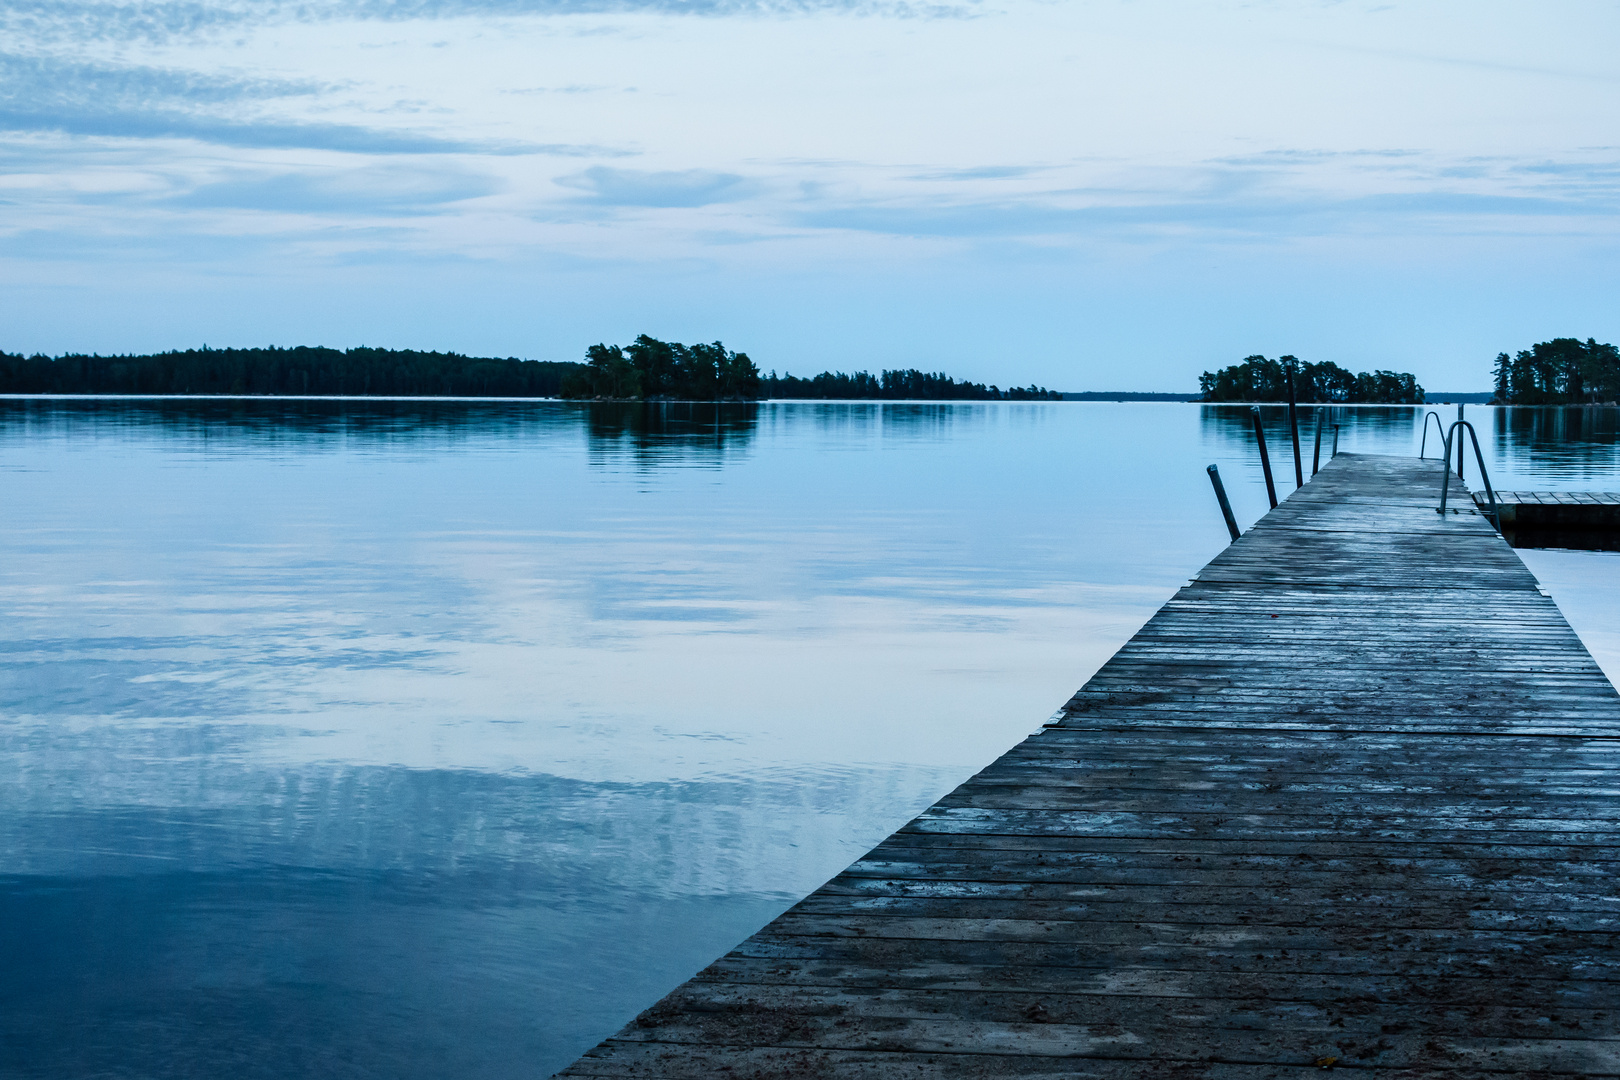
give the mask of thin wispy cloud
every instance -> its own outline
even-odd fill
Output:
[[[347,125],[306,122],[232,121],[163,110],[123,111],[104,109],[32,108],[0,108],[0,131],[51,132],[67,135],[146,139],[187,139],[228,147],[251,149],[311,149],[363,154],[423,154],[513,152],[577,152],[572,148],[508,147]]]
[[[1557,219],[1601,233],[1620,232],[1620,159],[1577,162],[1496,162],[1459,167],[1414,150],[1343,151],[1280,149],[1259,154],[1220,158],[1175,169],[1095,174],[1086,185],[1021,183],[1015,192],[997,192],[996,180],[1073,176],[1073,170],[998,167],[975,177],[936,172],[910,173],[881,197],[852,197],[828,187],[805,187],[785,218],[793,227],[937,239],[1019,239],[1047,245],[1083,242],[1089,239],[1161,241],[1167,236],[1204,243],[1228,238],[1279,243],[1338,234],[1411,236],[1467,233],[1538,232]],[[936,182],[982,180],[977,197],[944,196]]]
[[[369,216],[405,216],[435,212],[451,204],[497,193],[505,186],[498,178],[459,171],[393,167],[372,167],[319,173],[286,172],[264,176],[238,177],[205,184],[166,201],[171,206],[197,208],[235,208],[284,213]]]
[[[706,18],[802,17],[831,13],[893,18],[962,18],[981,13],[983,0],[706,0],[223,0],[219,3],[200,3],[195,0],[139,0],[128,3],[83,2],[79,0],[14,0],[0,10],[0,27],[10,36],[47,44],[81,42],[166,44],[204,39],[247,29],[280,24],[349,21],[399,22],[494,17],[539,17],[646,14]]]
[[[1474,57],[1439,51],[1424,51],[1385,46],[1349,45],[1341,44],[1327,45],[1316,41],[1312,46],[1372,57],[1416,64],[1466,68],[1478,71],[1577,81],[1620,82],[1620,77],[1606,66],[1602,68],[1573,64],[1532,64],[1511,60]]]
[[[1276,148],[1249,154],[1228,156],[1215,159],[1217,164],[1266,167],[1313,166],[1331,162],[1349,162],[1364,161],[1381,162],[1420,157],[1424,151],[1413,148],[1360,149],[1338,150],[1298,148]]]
[[[0,55],[0,131],[139,139],[190,139],[234,148],[300,148],[363,154],[542,154],[569,156],[599,156],[614,152],[600,147],[453,138],[420,131],[282,117],[267,112],[267,107],[294,99],[314,99],[333,92],[333,85],[318,81],[230,76],[149,66],[94,63],[43,56]]]
[[[13,109],[26,105],[57,108],[124,110],[182,103],[193,107],[313,96],[332,90],[332,84],[315,80],[233,76],[152,66],[97,63],[51,56],[0,53],[0,104]]]
[[[677,171],[642,171],[595,166],[580,172],[559,177],[554,181],[560,186],[582,192],[582,199],[601,206],[649,208],[695,208],[745,199],[757,190],[757,185],[740,175],[701,169]]]
[[[1021,178],[1042,171],[1040,166],[988,165],[973,167],[920,172],[912,174],[913,179],[924,180],[955,181],[964,182]]]
[[[878,233],[897,236],[952,238],[1018,238],[1047,242],[1105,237],[1118,241],[1133,236],[1156,240],[1172,229],[1184,239],[1241,236],[1280,242],[1330,233],[1347,226],[1406,234],[1442,228],[1449,231],[1471,223],[1497,231],[1510,219],[1585,218],[1613,213],[1614,204],[1598,206],[1548,198],[1470,195],[1462,192],[1376,195],[1344,199],[1156,203],[1118,206],[1062,207],[1031,202],[978,203],[949,207],[887,206],[844,206],[809,210],[793,216],[793,223],[803,227]]]

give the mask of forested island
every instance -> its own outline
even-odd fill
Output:
[[[1234,365],[1200,375],[1201,400],[1208,402],[1276,402],[1288,400],[1290,375],[1298,403],[1362,403],[1421,404],[1425,393],[1411,374],[1380,370],[1355,374],[1332,363],[1302,363],[1290,355],[1274,360],[1256,354]],[[1501,352],[1495,360],[1492,403],[1502,405],[1614,404],[1620,400],[1620,349],[1616,345],[1571,337],[1550,339],[1513,354]]]
[[[1420,404],[1424,402],[1424,391],[1412,374],[1381,370],[1371,372],[1353,373],[1331,362],[1302,363],[1295,357],[1286,355],[1274,360],[1258,355],[1250,355],[1243,362],[1200,375],[1201,400],[1207,402],[1281,402],[1290,400],[1290,383],[1296,401],[1300,403],[1349,403]]]
[[[1505,352],[1499,354],[1494,364],[1494,403],[1524,405],[1615,404],[1620,398],[1620,350],[1613,344],[1601,344],[1590,338],[1585,343],[1575,338],[1555,338],[1510,355]]]
[[[562,396],[572,398],[696,400],[753,400],[763,398],[930,400],[1061,400],[1062,394],[1034,386],[1003,391],[996,386],[957,380],[942,373],[928,373],[916,369],[884,370],[880,374],[827,372],[808,378],[772,373],[763,376],[748,355],[729,350],[720,342],[687,346],[640,335],[627,347],[598,344],[587,349],[586,364],[563,380]]]
[[[521,397],[627,400],[757,400],[763,398],[976,400],[1060,400],[1062,394],[1035,386],[1007,390],[913,369],[853,373],[827,372],[808,378],[761,373],[748,355],[727,349],[722,343],[686,345],[639,335],[629,347],[591,345],[583,363],[467,356],[459,353],[361,348],[342,350],[322,347],[194,349],[139,355],[23,355],[0,352],[0,393],[29,394]]]

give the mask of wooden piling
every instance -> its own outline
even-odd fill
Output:
[[[1287,413],[1292,444],[1294,467],[1296,478],[1296,489],[1303,486],[1304,482],[1300,439],[1298,426],[1296,393],[1293,375],[1293,366],[1287,367],[1288,375],[1288,409]]]
[[[1216,497],[1231,539],[1235,541],[1241,535],[1241,531],[1237,523],[1216,464],[1210,464],[1206,470],[1211,480]]]
[[[1274,509],[1279,505],[1269,455],[1261,412],[1258,406],[1253,406],[1250,411],[1270,507]]]

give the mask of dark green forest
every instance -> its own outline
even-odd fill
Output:
[[[579,364],[475,357],[452,353],[364,348],[341,350],[320,347],[217,349],[205,348],[145,355],[108,356],[73,354],[56,357],[0,354],[0,392],[10,393],[446,396],[535,397],[559,395],[565,376]]]
[[[588,347],[585,364],[579,365],[564,381],[561,392],[564,397],[580,399],[604,399],[755,400],[761,396],[761,379],[757,367],[747,355],[729,350],[719,341],[689,346],[655,339],[643,333],[628,347],[600,344]]]
[[[1510,355],[1504,352],[1497,356],[1494,372],[1495,401],[1500,404],[1542,405],[1613,403],[1620,399],[1620,351],[1614,344],[1601,344],[1590,338],[1584,343],[1575,338],[1555,338]]]
[[[1062,395],[1034,386],[1006,390],[914,369],[852,374],[825,372],[810,378],[763,376],[748,355],[729,350],[720,342],[687,346],[639,335],[629,347],[590,346],[584,363],[476,357],[456,353],[364,348],[341,350],[321,347],[194,349],[143,355],[25,355],[0,352],[0,393],[94,394],[340,396],[556,397],[625,400],[757,400],[761,398],[980,400],[1059,400]]]
[[[735,400],[799,398],[856,400],[879,399],[942,400],[1061,400],[1061,394],[1034,386],[1007,390],[914,369],[885,370],[876,376],[864,371],[852,374],[825,372],[807,379],[773,373],[763,377],[747,354],[728,350],[721,342],[688,346],[640,335],[627,347],[599,344],[588,348],[585,365],[565,379],[562,395],[569,398]]]
[[[746,400],[793,398],[839,400],[1060,400],[1062,395],[1038,386],[1001,388],[914,369],[822,373],[809,377],[762,373],[750,358],[717,342],[689,346],[641,335],[628,347],[592,345],[583,363],[468,356],[452,352],[358,348],[343,350],[320,347],[191,349],[144,355],[25,355],[0,352],[0,393],[211,395],[537,397],[632,400]],[[1425,393],[1411,374],[1383,370],[1353,373],[1330,362],[1304,363],[1289,355],[1273,360],[1256,354],[1238,363],[1200,376],[1201,400],[1208,402],[1275,402],[1288,400],[1290,375],[1299,403],[1422,403]],[[1592,339],[1556,338],[1495,359],[1494,398],[1500,404],[1539,405],[1610,403],[1620,400],[1620,348]]]
[[[1241,362],[1200,376],[1202,400],[1208,402],[1281,402],[1289,400],[1290,380],[1298,403],[1349,403],[1422,404],[1425,393],[1412,374],[1381,370],[1372,372],[1353,373],[1331,362],[1303,363],[1291,355],[1274,360],[1253,354]]]
[[[914,369],[884,370],[876,376],[864,371],[847,374],[840,372],[825,372],[809,378],[799,378],[788,374],[778,377],[774,372],[763,380],[766,396],[772,398],[930,400],[1062,400],[1061,393],[1033,385],[1026,388],[1012,387],[1002,392],[997,386],[956,380],[942,373],[929,373]]]

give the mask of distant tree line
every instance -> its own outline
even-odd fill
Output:
[[[321,347],[196,349],[141,355],[69,354],[57,357],[0,353],[0,393],[334,396],[568,397],[578,399],[723,401],[768,398],[972,400],[1060,400],[1061,394],[1035,386],[1006,390],[913,369],[852,374],[826,372],[810,378],[763,376],[749,357],[717,342],[689,346],[639,335],[629,347],[591,345],[584,363],[474,357],[457,353],[361,348],[342,350]]]
[[[773,372],[764,377],[746,354],[729,350],[720,342],[687,346],[639,335],[630,346],[593,345],[587,351],[586,362],[564,380],[562,395],[569,398],[638,399],[747,400],[762,398],[964,400],[1061,400],[1061,394],[1033,386],[1002,391],[996,386],[957,380],[942,373],[929,373],[914,369],[886,370],[875,376],[865,370],[852,374],[825,372],[807,379]]]
[[[1601,344],[1590,338],[1584,343],[1574,338],[1555,338],[1510,355],[1501,352],[1495,361],[1494,382],[1495,402],[1501,404],[1543,405],[1613,403],[1620,399],[1620,351],[1614,344]]]
[[[1026,388],[1012,387],[1004,391],[993,385],[956,380],[942,373],[929,373],[914,369],[884,370],[877,376],[863,370],[849,375],[842,372],[825,372],[807,379],[785,374],[779,377],[774,372],[763,380],[764,396],[771,398],[929,400],[1061,400],[1063,394],[1033,385]]]
[[[1303,403],[1351,403],[1422,404],[1425,393],[1412,374],[1381,370],[1371,372],[1353,373],[1331,362],[1303,363],[1291,355],[1272,360],[1260,355],[1251,355],[1241,362],[1200,376],[1202,400],[1208,402],[1279,402],[1288,400],[1291,379],[1296,401]]]
[[[0,354],[0,392],[15,393],[446,396],[530,397],[559,395],[565,376],[580,364],[474,357],[454,353],[364,348],[341,350],[321,347],[214,349],[205,348],[152,354],[107,356],[70,354],[58,357]]]

